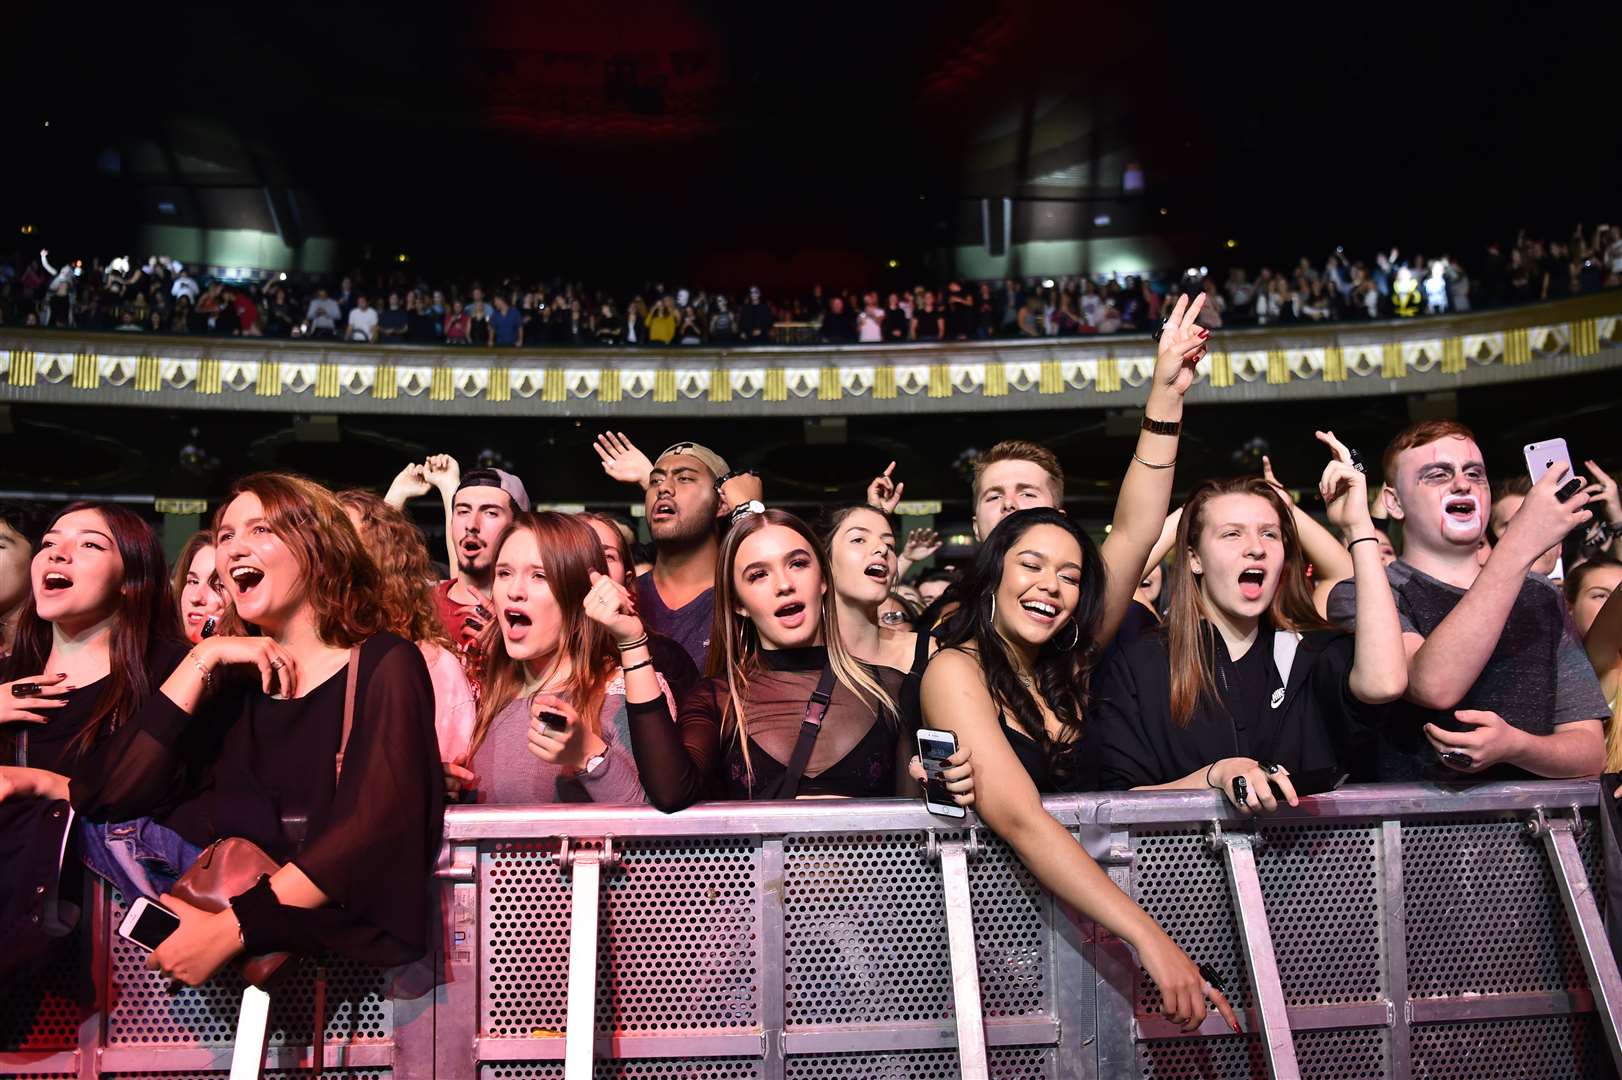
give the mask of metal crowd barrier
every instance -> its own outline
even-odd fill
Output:
[[[1257,822],[1227,811],[1214,793],[1123,793],[1049,798],[1047,806],[1192,956],[1224,973],[1245,1032],[1234,1036],[1215,1015],[1188,1037],[1161,1017],[1158,995],[1123,944],[1055,902],[997,839],[973,822],[933,818],[913,801],[709,804],[677,814],[587,806],[456,808],[446,818],[447,849],[437,876],[445,922],[440,971],[383,972],[332,966],[321,1053],[328,1076],[372,1078],[771,1080],[1185,1077],[1614,1077],[1622,984],[1601,923],[1605,900],[1595,782],[1511,785],[1350,787]],[[230,978],[170,996],[138,950],[110,934],[123,902],[110,896],[86,913],[100,1008],[85,1014],[72,1004],[65,970],[0,999],[0,1074],[73,1077],[224,1076],[241,986]],[[273,997],[266,1074],[309,1066],[312,1021],[309,977]]]

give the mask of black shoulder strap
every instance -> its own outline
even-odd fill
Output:
[[[816,687],[807,704],[799,735],[792,755],[774,798],[789,799],[797,797],[799,786],[830,703],[835,683],[835,674],[830,664],[825,664]]]

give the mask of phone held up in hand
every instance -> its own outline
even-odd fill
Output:
[[[925,791],[925,803],[927,811],[942,816],[961,818],[965,817],[965,809],[955,803],[946,788],[941,773],[947,766],[947,761],[958,749],[955,735],[949,731],[921,728],[916,732],[919,755],[926,776]]]
[[[148,897],[138,897],[133,903],[118,929],[119,934],[150,952],[155,949],[180,926],[180,918]]]
[[[1531,481],[1534,485],[1549,471],[1559,464],[1565,464],[1567,477],[1557,493],[1558,499],[1563,502],[1573,498],[1584,486],[1584,479],[1576,475],[1566,441],[1562,437],[1524,445],[1523,450]]]

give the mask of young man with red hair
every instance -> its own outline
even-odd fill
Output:
[[[1556,494],[1569,479],[1564,468],[1554,469],[1533,485],[1484,563],[1476,555],[1488,525],[1491,503],[1484,458],[1471,431],[1457,421],[1432,419],[1401,431],[1384,454],[1385,503],[1390,517],[1402,523],[1403,556],[1386,568],[1404,633],[1409,675],[1406,699],[1390,707],[1379,727],[1375,757],[1358,779],[1393,780],[1596,776],[1604,762],[1603,722],[1610,712],[1578,639],[1569,628],[1558,590],[1531,568],[1543,554],[1591,517],[1583,491],[1563,501]],[[1349,625],[1355,612],[1355,595],[1348,581],[1331,592],[1329,617]]]

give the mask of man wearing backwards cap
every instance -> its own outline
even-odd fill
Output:
[[[701,673],[705,671],[713,613],[715,568],[719,552],[717,520],[727,512],[717,484],[730,473],[726,462],[712,450],[697,443],[685,442],[670,446],[655,459],[644,494],[646,516],[657,554],[653,569],[636,580],[638,610],[649,629],[676,640],[686,649]]]
[[[448,455],[433,455],[420,465],[408,465],[396,479],[384,501],[401,508],[409,497],[439,489],[447,508],[447,540],[454,577],[440,582],[434,591],[435,606],[448,635],[467,651],[493,616],[488,600],[493,582],[495,544],[517,511],[528,511],[531,504],[521,479],[501,469],[474,469],[462,475],[455,459]]]

